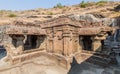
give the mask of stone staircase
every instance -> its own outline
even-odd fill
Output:
[[[97,53],[93,52],[79,52],[81,53],[77,53],[75,56],[75,58],[76,58],[78,63],[88,62],[89,63],[97,65],[102,67],[106,67],[110,65],[108,64],[111,64],[111,62],[115,61],[109,57],[111,56],[105,54],[99,53],[95,52]]]
[[[104,57],[94,55],[92,56],[86,60],[87,62],[97,65],[104,67],[105,67],[109,66],[111,59],[106,57],[102,58]]]

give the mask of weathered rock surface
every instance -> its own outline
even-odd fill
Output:
[[[47,57],[41,56],[41,57],[30,60],[29,61],[17,64],[18,65],[6,66],[8,67],[4,69],[0,69],[0,74],[67,74],[67,70],[63,68],[62,67],[57,65],[52,59],[51,61],[49,57],[49,60]]]
[[[22,63],[20,63],[16,65],[9,65],[5,64],[7,65],[6,69],[5,66],[0,65],[1,66],[0,70],[0,74],[119,74],[118,71],[119,73],[119,69],[115,68],[103,68],[96,65],[91,64],[86,62],[80,63],[74,62],[74,63],[70,69],[68,70],[58,65],[54,60],[50,60],[50,58],[44,56],[40,56],[42,57],[35,58]],[[3,64],[2,61],[0,63]]]
[[[76,20],[85,20],[93,22],[103,22],[104,25],[108,26],[113,23],[113,19],[109,18],[99,18],[92,14],[88,14],[80,15],[74,14],[70,16],[69,17]]]
[[[119,5],[115,7],[114,10],[118,12],[120,11],[120,5]]]

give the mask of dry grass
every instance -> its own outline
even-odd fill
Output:
[[[17,15],[12,13],[7,16],[12,18],[14,17],[17,17]]]
[[[108,1],[100,1],[95,4],[98,6],[105,6],[107,2]]]
[[[77,5],[69,6],[65,6],[60,3],[56,4],[53,8],[48,9],[44,9],[40,8],[31,10],[19,11],[15,12],[17,11],[10,11],[4,10],[0,10],[0,18],[4,17],[8,18],[23,17],[34,15],[49,15],[64,14],[75,13],[76,12],[81,13],[81,11],[83,11],[87,9],[89,9],[89,11],[94,9],[98,10],[96,9],[100,9],[99,5],[100,6],[104,6],[108,3],[104,1],[100,1],[96,3],[94,2],[83,2]],[[113,2],[108,4],[111,4],[107,7],[111,6],[115,6],[119,4],[120,3],[118,3]],[[114,15],[118,15],[119,17],[119,13],[115,13],[114,11]],[[105,11],[98,11],[100,13]],[[106,9],[106,11],[112,12],[110,11]]]

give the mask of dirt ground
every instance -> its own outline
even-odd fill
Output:
[[[54,61],[50,60],[47,58],[43,56],[42,57],[36,58],[23,63],[19,64],[15,66],[13,66],[9,68],[1,70],[0,69],[0,74],[66,74],[67,73],[67,69],[66,71],[65,69],[61,67],[56,64],[55,63]]]
[[[5,69],[0,69],[0,74],[119,74],[120,72],[120,71],[118,70],[119,69],[114,67],[104,68],[88,63],[85,62],[78,64],[76,61],[73,65],[71,64],[72,67],[68,70],[58,65],[57,64],[55,61],[51,60],[44,56],[40,56],[42,57],[35,58],[26,62],[19,64],[15,66],[9,67]],[[1,64],[4,64],[6,63],[3,63],[1,60]],[[1,66],[0,68],[4,65],[0,65]]]

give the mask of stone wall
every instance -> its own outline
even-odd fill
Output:
[[[65,56],[68,56],[78,51],[79,41],[79,35],[77,33],[77,28],[76,27],[65,25],[67,26],[59,26],[55,27],[47,28],[48,37],[47,38],[47,51],[50,52],[57,53],[61,54]]]
[[[4,25],[0,26],[0,44],[2,44],[2,45],[6,43],[9,43],[10,40],[9,35],[8,35],[5,33],[7,28],[10,26],[8,25]]]

